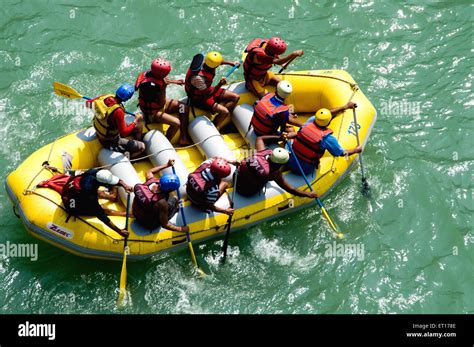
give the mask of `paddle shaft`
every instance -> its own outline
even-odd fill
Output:
[[[285,70],[286,70],[286,69],[293,60],[297,58],[295,57],[292,58],[281,67],[278,73],[280,74],[281,73]]]
[[[187,231],[186,234],[187,241],[188,243],[188,247],[190,251],[193,264],[199,269],[191,240],[189,231]],[[184,226],[187,226],[187,223],[183,207],[181,201],[180,187],[176,190],[178,197],[179,203],[179,207]],[[176,174],[175,167],[173,166],[172,165],[173,174],[177,175]]]
[[[238,65],[234,65],[228,72],[225,76],[225,78],[227,78],[238,68],[239,68],[242,63],[242,60],[240,60]]]
[[[223,246],[223,262],[225,262],[227,254],[228,243],[230,232],[233,215],[233,214],[229,216],[227,223],[226,229],[226,233]],[[233,188],[232,197],[230,203],[230,207],[233,208],[234,206],[235,199],[235,195],[237,183],[238,172],[238,168],[236,168],[234,173],[234,177]]]
[[[319,198],[316,198],[317,203],[319,206],[325,218],[328,222],[333,230],[338,236],[339,237],[341,237],[342,233],[338,231],[335,225],[329,216],[322,202]],[[287,141],[286,146],[293,157],[296,163],[305,182],[310,190],[310,191],[314,191],[309,181],[304,173],[304,172],[298,159],[292,150],[291,145]]]
[[[126,283],[127,275],[126,264],[128,249],[128,237],[125,237],[124,246],[124,250],[122,267],[120,279],[119,301],[119,305],[122,305],[122,303],[126,293]],[[128,193],[127,197],[126,212],[126,216],[125,227],[124,229],[128,231],[129,217],[130,197],[130,193]]]

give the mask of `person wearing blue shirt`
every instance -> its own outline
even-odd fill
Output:
[[[360,146],[346,150],[341,147],[336,138],[332,134],[332,130],[327,127],[332,119],[339,113],[349,109],[357,108],[357,104],[349,101],[346,105],[329,110],[324,108],[317,111],[315,116],[309,118],[303,126],[298,132],[292,132],[287,135],[287,139],[294,139],[292,147],[293,152],[288,163],[289,168],[295,173],[301,174],[300,170],[294,156],[296,156],[302,168],[303,172],[307,175],[313,173],[317,168],[319,164],[319,160],[324,154],[327,149],[334,157],[347,156],[363,151]]]

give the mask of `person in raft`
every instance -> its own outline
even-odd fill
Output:
[[[265,88],[266,85],[275,86],[282,80],[273,74],[270,70],[273,65],[282,65],[295,58],[304,55],[303,50],[297,50],[284,57],[278,57],[286,51],[287,45],[280,37],[273,37],[268,40],[257,38],[250,42],[245,51],[247,55],[243,64],[245,81],[247,89],[260,99],[269,92]]]
[[[327,149],[333,156],[347,156],[362,152],[361,146],[346,150],[341,147],[336,138],[332,135],[333,131],[328,127],[333,117],[339,113],[349,109],[353,109],[357,107],[357,103],[349,102],[341,107],[329,110],[325,108],[318,110],[313,117],[310,117],[305,124],[298,132],[289,133],[287,136],[288,139],[293,139],[292,149],[294,154],[297,158],[305,175],[312,174],[318,167],[320,159],[324,154]],[[292,172],[302,175],[298,164],[293,156],[291,156],[288,165]]]
[[[225,61],[219,52],[209,52],[206,56],[202,65],[195,68],[190,67],[187,72],[185,80],[185,90],[191,102],[191,104],[204,110],[219,113],[213,122],[217,129],[221,128],[224,122],[238,103],[240,96],[236,93],[220,88],[228,82],[225,77],[221,78],[217,85],[212,88],[212,83],[216,73],[216,68],[222,65],[229,65],[234,66],[240,64],[236,62]]]
[[[187,132],[189,118],[188,112],[190,110],[186,104],[174,99],[168,99],[166,96],[166,88],[169,84],[184,85],[184,80],[172,80],[167,77],[172,68],[170,62],[161,58],[152,61],[150,69],[139,74],[135,84],[135,90],[139,92],[138,105],[144,117],[146,123],[164,123],[170,126],[166,132],[166,136],[170,142],[179,129],[180,130],[179,145],[184,146],[192,144]],[[171,115],[171,113],[179,113],[179,119]]]
[[[100,205],[98,199],[104,199],[116,201],[117,197],[117,186],[121,186],[128,192],[132,192],[133,188],[129,186],[119,178],[115,176],[108,170],[91,169],[75,176],[71,176],[62,189],[61,198],[65,208],[68,213],[74,216],[93,216],[97,218],[119,234],[124,237],[128,237],[129,233],[127,230],[122,230],[113,223],[108,217],[108,215],[117,216],[126,216],[126,212],[121,212],[108,209]],[[102,186],[109,187],[114,187],[111,194],[98,189]]]
[[[108,94],[86,101],[86,106],[90,108],[94,107],[94,113],[93,124],[98,138],[103,147],[118,152],[125,153],[133,158],[137,157],[145,151],[145,144],[141,142],[142,132],[141,124],[138,122],[143,119],[141,114],[137,114],[133,122],[127,125],[125,121],[125,109],[122,103],[130,99],[134,93],[134,88],[129,84],[123,84],[117,90],[115,94]],[[132,134],[133,139],[125,139]]]
[[[297,120],[297,116],[290,113],[289,106],[285,104],[284,99],[290,96],[292,92],[292,84],[288,81],[281,81],[277,84],[276,93],[268,93],[262,98],[255,103],[253,115],[251,119],[251,124],[257,136],[270,135],[277,135],[281,132],[294,132],[294,128],[287,123],[300,127],[304,125]]]
[[[180,182],[178,176],[174,174],[165,174],[159,180],[153,176],[166,168],[173,166],[174,161],[170,159],[166,165],[158,166],[151,169],[146,172],[146,181],[140,184],[136,184],[134,188],[135,197],[132,206],[133,213],[137,222],[146,228],[152,230],[160,226],[166,229],[179,232],[186,232],[190,229],[186,226],[175,226],[168,221],[177,213],[179,206],[178,199],[174,196],[170,196],[170,192],[177,190],[180,186]]]
[[[271,135],[257,137],[256,142],[256,152],[253,156],[243,159],[238,169],[237,192],[243,196],[251,196],[261,191],[268,181],[275,181],[281,188],[290,193],[297,196],[311,198],[317,198],[318,196],[315,192],[299,190],[288,183],[282,175],[282,169],[289,159],[289,154],[287,150],[279,147],[272,149],[265,148],[265,141],[271,140],[275,141],[280,140],[284,140],[283,133],[281,136]]]
[[[187,193],[190,200],[193,204],[203,210],[208,211],[209,210],[232,215],[235,209],[229,208],[224,209],[215,205],[215,203],[225,191],[228,186],[227,182],[223,181],[223,178],[228,176],[231,172],[230,164],[239,165],[238,161],[229,162],[225,159],[219,157],[215,157],[205,161],[192,173],[188,177],[186,188]]]

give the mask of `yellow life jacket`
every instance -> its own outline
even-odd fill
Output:
[[[99,140],[114,140],[119,136],[119,132],[117,128],[112,126],[108,122],[109,118],[112,114],[117,108],[123,108],[121,104],[115,103],[109,106],[105,102],[106,98],[116,97],[112,94],[108,94],[99,97],[95,100],[93,104],[94,108],[94,114],[93,125],[96,131]]]

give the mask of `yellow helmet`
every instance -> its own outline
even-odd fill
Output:
[[[205,65],[209,66],[209,67],[214,69],[221,65],[223,61],[223,57],[222,56],[219,52],[213,51],[207,54],[205,58]]]
[[[325,108],[320,108],[315,114],[315,121],[318,126],[323,127],[327,127],[332,119],[332,115],[330,111],[329,110]]]

